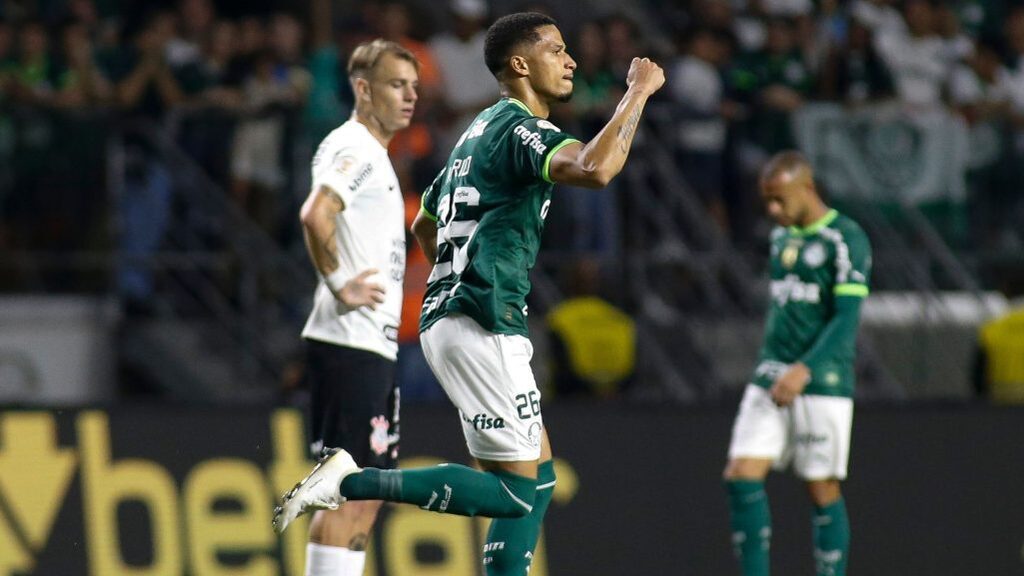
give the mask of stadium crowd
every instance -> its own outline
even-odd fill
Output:
[[[480,57],[485,26],[495,15],[484,0],[451,1],[447,14],[420,1],[338,2],[315,0],[301,6],[264,5],[260,11],[222,13],[212,0],[184,0],[156,8],[89,0],[0,3],[0,155],[16,170],[4,172],[1,246],[26,248],[83,246],[100,214],[91,195],[102,194],[101,162],[78,162],[83,155],[102,153],[103,141],[95,119],[144,117],[162,127],[259,223],[281,239],[295,241],[292,213],[305,150],[294,150],[295,141],[308,148],[347,115],[351,103],[343,66],[347,52],[358,42],[375,35],[400,41],[415,52],[423,64],[418,122],[392,146],[408,194],[416,195],[431,178],[439,157],[469,118],[498,95]],[[1002,155],[971,172],[975,191],[993,218],[1005,214],[1006,192],[1021,180],[1017,128],[1024,118],[1024,8],[997,1],[928,2],[771,0],[751,1],[696,0],[672,3],[650,2],[626,12],[582,16],[557,4],[529,6],[563,19],[579,66],[575,99],[557,113],[557,120],[586,138],[618,99],[625,67],[634,53],[657,53],[669,69],[671,84],[665,95],[677,120],[675,148],[681,170],[717,222],[743,241],[760,211],[751,196],[749,177],[768,154],[795,144],[790,117],[809,101],[835,101],[853,107],[887,100],[912,113],[941,106],[955,111],[971,125],[993,126]],[[578,199],[569,202],[571,222],[608,221],[610,207]],[[614,242],[605,225],[573,236],[582,247],[599,249]],[[161,167],[148,165],[150,187],[161,188]]]

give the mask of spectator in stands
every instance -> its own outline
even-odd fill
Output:
[[[810,93],[813,83],[812,75],[805,64],[796,41],[796,33],[793,22],[782,18],[775,18],[768,22],[765,46],[761,51],[741,55],[730,74],[731,87],[738,100],[755,109],[752,118],[746,125],[746,138],[758,149],[754,154],[756,158],[765,158],[770,154],[793,145],[793,138],[790,127],[790,115],[801,106]]]
[[[86,25],[78,22],[69,22],[62,28],[62,37],[63,65],[57,81],[58,92],[55,99],[56,105],[67,108],[83,108],[89,106],[108,103],[112,97],[113,91],[111,84],[99,67],[95,59],[93,47]]]
[[[353,103],[351,89],[348,84],[338,44],[334,38],[334,13],[331,0],[312,0],[310,23],[310,52],[308,56],[308,67],[311,77],[311,85],[306,107],[305,122],[309,142],[321,142],[337,125],[338,119],[347,117]]]
[[[139,136],[135,131],[139,127],[130,125],[124,137],[125,151],[125,167],[124,188],[118,193],[120,225],[119,249],[126,258],[118,272],[118,290],[124,300],[126,311],[144,313],[150,310],[155,283],[152,271],[142,259],[159,249],[168,226],[173,189],[171,175],[152,148],[148,138]],[[166,59],[166,47],[174,35],[174,15],[166,11],[157,11],[147,15],[135,31],[131,46],[110,64],[109,76],[114,83],[115,101],[128,119],[145,122],[144,127],[155,129],[167,110],[183,101],[184,94]]]
[[[241,84],[244,78],[244,70],[236,52],[239,30],[234,22],[227,20],[218,20],[212,26],[208,35],[203,38],[200,55],[196,61],[183,66],[179,73],[183,90],[189,98],[182,108],[183,114],[180,118],[178,141],[184,150],[195,160],[218,185],[226,189],[230,183],[231,147],[235,122],[235,115],[242,105]]]
[[[957,0],[948,3],[958,19],[960,27],[969,37],[980,40],[990,40],[998,37],[1001,32],[1001,26],[1005,19],[1009,3],[1002,0]]]
[[[566,288],[567,298],[550,310],[545,319],[549,332],[551,372],[552,378],[551,386],[556,397],[563,398],[587,396],[606,398],[616,395],[629,381],[635,368],[636,341],[635,324],[629,315],[598,295],[600,267],[596,261],[582,258],[569,267],[569,278]]]
[[[722,70],[729,60],[730,52],[729,40],[720,33],[707,28],[695,27],[688,32],[683,40],[683,54],[674,64],[670,74],[669,93],[675,106],[675,115],[679,120],[676,147],[680,167],[687,182],[702,200],[712,216],[723,230],[729,230],[727,210],[723,198],[727,121],[738,118],[742,112],[741,107],[726,98],[722,75]]]
[[[578,62],[577,68],[574,72],[574,93],[570,103],[573,116],[578,120],[579,128],[575,132],[585,138],[594,137],[604,124],[604,119],[610,115],[621,98],[623,91],[620,80],[613,74],[609,64],[608,52],[603,25],[599,20],[590,20],[581,24],[576,34],[573,50]]]
[[[121,53],[117,61],[111,63],[108,75],[115,84],[115,96],[119,105],[131,115],[144,115],[152,119],[160,119],[168,109],[182,102],[184,97],[178,78],[174,74],[166,58],[167,45],[174,36],[175,22],[173,13],[165,11],[157,11],[145,17],[143,24],[135,32],[132,45]]]
[[[991,44],[979,44],[973,53],[967,58],[965,63],[958,64],[953,70],[948,87],[951,104],[970,121],[975,123],[1001,119],[1007,114],[1013,89],[1010,73],[1002,64],[998,51]]]
[[[173,68],[181,68],[191,64],[197,64],[202,60],[203,48],[207,38],[212,32],[216,19],[216,12],[211,0],[180,0],[178,4],[178,10],[180,26],[177,35],[167,44],[167,60]]]
[[[958,59],[970,53],[972,46],[970,41],[948,26],[956,23],[947,19],[941,19],[947,26],[945,39],[939,35],[940,19],[944,13],[932,6],[928,0],[909,0],[904,3],[902,25],[892,20],[888,12],[883,19],[859,16],[861,23],[871,28],[874,33],[875,48],[892,76],[896,94],[900,101],[917,109],[926,109],[942,105],[943,89],[947,82],[953,66]]]
[[[447,126],[443,127],[438,148],[446,150],[450,149],[461,134],[480,111],[494,103],[499,97],[497,84],[480,56],[483,52],[486,32],[487,6],[483,0],[451,0],[449,6],[451,17],[451,30],[434,37],[429,44],[437,64],[441,78],[441,94],[442,104],[447,113]]]
[[[389,153],[404,193],[420,193],[430,182],[436,172],[437,165],[432,156],[437,147],[431,129],[431,120],[437,115],[441,92],[441,77],[437,62],[428,44],[412,37],[413,21],[410,5],[400,0],[384,0],[376,16],[375,27],[384,39],[396,42],[411,51],[419,62],[419,75],[418,100],[412,124],[406,129],[395,134],[389,145]]]
[[[33,20],[19,24],[18,41],[18,55],[9,73],[9,90],[13,99],[22,104],[38,106],[46,106],[51,103],[55,91],[56,67],[51,59],[48,33],[42,21]]]
[[[967,63],[958,65],[953,72],[949,86],[949,95],[951,103],[969,123],[971,152],[967,175],[970,193],[968,200],[969,209],[966,213],[974,241],[980,246],[993,246],[993,233],[1005,219],[1006,208],[1012,206],[1015,193],[1006,194],[1007,183],[1003,181],[1005,171],[1000,160],[1003,151],[1009,149],[1009,131],[1005,129],[1010,116],[1013,82],[1010,73],[1002,64],[998,51],[991,44],[979,43],[974,53],[967,59]]]
[[[237,125],[232,146],[232,177],[231,192],[235,200],[269,233],[276,236],[281,230],[283,214],[291,205],[285,196],[284,187],[288,176],[284,159],[285,138],[291,114],[298,112],[306,101],[310,85],[310,74],[296,61],[302,40],[302,31],[296,20],[289,15],[279,14],[272,18],[269,46],[256,54],[251,72],[242,83],[242,117]]]
[[[871,30],[858,21],[850,21],[845,46],[832,45],[823,68],[819,89],[821,96],[829,100],[836,100],[852,105],[858,105],[876,101],[892,95],[892,80],[887,68],[874,49]]]
[[[632,59],[638,54],[647,52],[638,27],[635,21],[624,13],[614,13],[605,19],[604,24],[608,54],[608,65],[615,78],[623,78],[629,69]]]

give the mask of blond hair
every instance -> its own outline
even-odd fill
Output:
[[[405,60],[413,64],[417,71],[419,70],[419,62],[411,51],[395,42],[377,38],[369,42],[365,42],[356,47],[349,58],[347,69],[350,78],[366,78],[376,66],[384,54],[391,54],[398,58]]]

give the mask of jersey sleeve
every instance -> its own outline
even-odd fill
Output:
[[[350,205],[353,199],[361,192],[363,187],[368,181],[374,169],[372,162],[353,145],[345,145],[337,148],[323,148],[317,152],[313,162],[312,177],[313,189],[318,190],[324,186],[328,188],[341,199],[345,206]]]
[[[438,204],[444,176],[446,172],[446,168],[442,168],[431,184],[426,188],[421,197],[421,212],[434,221],[438,221]]]
[[[535,117],[531,117],[516,124],[510,133],[508,137],[512,139],[511,143],[513,168],[514,173],[521,177],[531,179],[540,179],[552,183],[549,173],[551,159],[556,152],[563,147],[579,140],[561,131],[557,126],[546,120]]]
[[[872,257],[870,243],[866,235],[859,227],[853,226],[844,231],[837,243],[836,250],[836,274],[834,286],[834,296],[866,297],[869,293],[869,283],[872,264]]]

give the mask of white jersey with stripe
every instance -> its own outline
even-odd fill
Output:
[[[336,216],[335,238],[340,269],[345,277],[354,277],[366,269],[376,268],[380,273],[370,278],[383,285],[386,291],[385,301],[374,310],[367,307],[349,310],[336,299],[321,278],[316,289],[313,308],[302,333],[302,337],[373,352],[392,360],[397,357],[397,333],[401,312],[406,254],[403,199],[399,184],[386,150],[370,133],[364,125],[353,119],[331,132],[320,145],[312,162],[312,190],[325,187],[342,199],[345,208]]]

